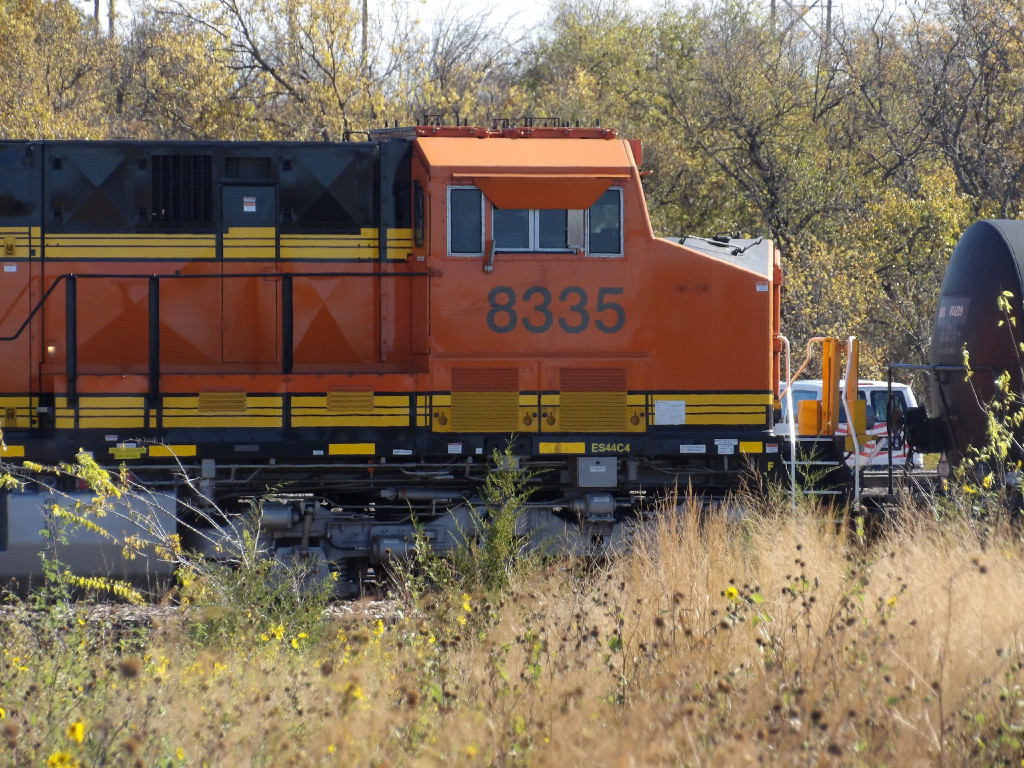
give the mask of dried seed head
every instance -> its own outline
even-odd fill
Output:
[[[143,664],[140,658],[132,656],[124,658],[119,661],[117,666],[120,673],[125,678],[130,679],[138,677],[141,673],[143,669]]]

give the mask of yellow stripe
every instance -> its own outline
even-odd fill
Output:
[[[178,444],[174,445],[153,445],[149,447],[149,456],[154,458],[173,457],[190,457],[196,455],[197,450],[195,445]]]
[[[20,457],[24,457],[25,453],[24,446],[18,445],[11,445],[9,444],[4,447],[0,447],[0,455],[9,458]]]
[[[317,234],[305,234],[281,235],[281,259],[314,259],[375,260],[378,255],[378,230],[374,228],[362,228],[359,235]]]
[[[134,235],[112,236],[82,235],[49,235],[45,241],[47,258],[68,259],[86,258],[121,259],[164,259],[173,260],[216,259],[216,240],[214,235],[205,236],[164,234],[166,235]]]
[[[586,444],[583,442],[541,442],[539,445],[539,454],[565,454],[586,453]]]
[[[168,395],[163,398],[164,409],[192,410],[198,411],[200,400],[198,395]],[[272,408],[280,411],[283,397],[277,395],[265,396],[247,395],[246,404],[248,409],[259,408]],[[214,395],[216,392],[211,391]]]
[[[112,235],[94,234],[51,234],[47,236],[47,245],[66,245],[107,247],[124,245],[133,246],[160,247],[204,246],[215,242],[215,235],[193,234],[116,234]]]
[[[766,417],[763,413],[756,416],[752,415],[738,414],[712,414],[691,416],[688,412],[686,420],[686,425],[762,425],[766,424]]]
[[[130,418],[113,418],[81,415],[79,419],[79,424],[81,428],[105,428],[110,429],[141,428],[145,428],[145,419],[141,416]]]
[[[130,408],[140,409],[144,408],[145,402],[144,398],[140,396],[92,396],[82,395],[79,399],[80,408],[107,408],[111,407]]]
[[[249,415],[234,417],[212,417],[207,415],[201,416],[164,416],[164,426],[220,427],[282,427],[282,421],[281,417],[253,417]]]
[[[686,401],[688,409],[691,405],[714,405],[718,404],[739,405],[765,405],[773,403],[773,395],[769,393],[745,394],[710,393],[706,394],[666,394],[652,393],[648,396],[653,400]]]
[[[400,427],[409,425],[409,417],[406,413],[401,416],[370,416],[366,417],[352,416],[331,417],[323,416],[315,416],[299,417],[293,416],[292,425],[296,427],[339,426],[391,426]]]
[[[354,443],[350,444],[329,444],[329,455],[375,455],[376,451],[375,447],[375,443]]]
[[[82,408],[79,412],[81,417],[91,417],[95,418],[102,417],[133,417],[142,418],[144,415],[144,408],[119,409],[91,408]]]
[[[739,444],[739,449],[740,453],[757,454],[763,453],[763,443],[756,441],[741,441]]]
[[[764,405],[754,406],[748,404],[734,405],[723,404],[707,405],[692,405],[687,401],[687,414],[691,412],[709,414],[718,412],[735,413],[747,413],[751,414],[758,413],[763,415],[765,411]]]

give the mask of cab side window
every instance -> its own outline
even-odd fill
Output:
[[[570,213],[580,214],[583,212],[571,212],[564,209],[555,210],[501,209],[494,207],[492,218],[492,228],[496,251],[560,252],[570,250],[568,222]]]
[[[483,235],[483,195],[477,187],[449,187],[448,192],[448,232],[449,254],[455,256],[482,256],[484,248]]]
[[[480,188],[473,186],[450,186],[448,190],[448,256],[484,256],[485,235],[493,241],[494,251],[501,252],[586,254],[601,257],[621,257],[623,253],[623,209],[621,188],[611,187],[587,210],[551,209],[501,209],[486,201]],[[418,245],[422,238],[422,201],[414,196],[414,236]],[[484,231],[487,211],[491,219],[489,234]]]
[[[622,256],[622,202],[621,189],[613,187],[605,191],[597,201],[589,210],[588,237],[588,254],[596,256]]]

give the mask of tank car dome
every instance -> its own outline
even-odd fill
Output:
[[[930,360],[932,365],[963,366],[965,348],[974,374],[968,381],[962,371],[945,371],[937,375],[932,386],[933,405],[946,423],[950,458],[957,459],[964,455],[969,447],[983,444],[986,438],[986,416],[982,405],[993,397],[995,377],[1010,371],[1014,392],[1021,392],[1023,358],[1020,352],[1024,261],[1024,221],[984,220],[975,223],[965,231],[954,250],[944,276],[933,332]],[[999,306],[999,296],[1009,291],[1009,317]]]

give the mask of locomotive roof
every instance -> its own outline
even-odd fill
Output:
[[[671,238],[672,241],[751,271],[771,277],[773,268],[773,241],[760,237],[755,239],[745,238],[705,238],[693,236],[686,236],[682,238]]]
[[[419,137],[417,144],[431,167],[447,169],[458,175],[471,175],[481,173],[492,175],[497,173],[539,175],[560,175],[573,174],[619,178],[630,177],[633,164],[622,141],[591,139],[571,141],[555,138],[490,138],[474,140],[451,137]]]
[[[485,134],[475,138],[448,136],[420,136],[415,144],[431,174],[471,179],[496,206],[503,208],[589,208],[613,180],[630,178],[635,168],[628,143],[611,137],[578,139],[494,136]]]

